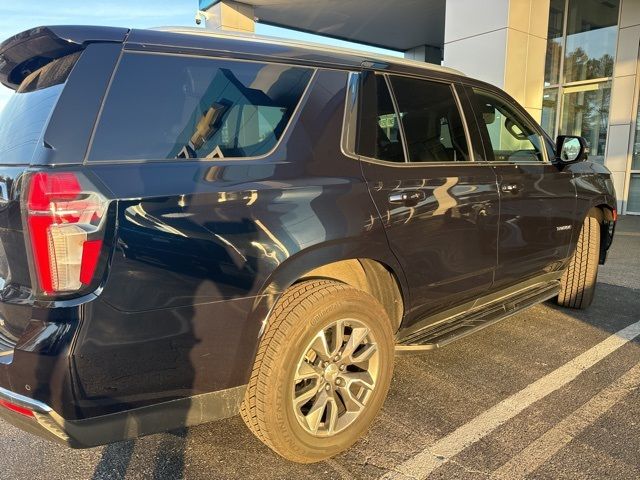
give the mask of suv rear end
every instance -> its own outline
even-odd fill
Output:
[[[48,27],[31,30],[6,41],[0,46],[0,82],[16,90],[0,121],[0,174],[7,197],[0,208],[1,272],[3,280],[0,304],[0,415],[24,429],[75,447],[88,447],[227,417],[238,413],[250,377],[264,321],[277,298],[301,272],[302,263],[287,264],[299,251],[323,239],[332,250],[331,241],[368,235],[372,249],[387,244],[382,228],[367,225],[374,211],[358,162],[348,161],[337,182],[331,160],[344,160],[340,145],[348,71],[315,68],[297,51],[288,59],[281,46],[152,31],[83,27]],[[336,204],[333,208],[316,208],[320,192]],[[336,222],[336,211],[340,213],[349,223]]]
[[[72,444],[79,444],[64,431],[62,418],[78,419],[74,402],[67,401],[74,397],[69,356],[80,321],[102,283],[114,231],[115,205],[109,200],[110,194],[95,177],[81,168],[95,118],[127,30],[68,27],[36,28],[13,37],[0,45],[0,82],[16,91],[0,115],[0,413],[11,422],[31,431]]]

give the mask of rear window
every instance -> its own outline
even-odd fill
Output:
[[[94,137],[89,159],[95,161],[124,160],[152,160],[178,158],[232,158],[261,156],[272,150],[282,135],[311,78],[313,69],[262,63],[160,54],[144,54],[130,52],[123,56],[108,95]]]
[[[70,72],[80,56],[79,52],[53,61],[26,77],[17,91],[13,94],[4,108],[0,113],[0,164],[30,164],[36,146],[44,133],[44,129],[61,93]]]

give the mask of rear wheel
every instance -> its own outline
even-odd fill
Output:
[[[597,219],[593,217],[587,217],[582,227],[575,252],[561,280],[561,287],[558,297],[558,304],[562,306],[579,309],[587,308],[592,302],[596,285],[600,252],[600,225]]]
[[[388,390],[393,370],[394,340],[391,324],[383,307],[367,293],[334,281],[316,280],[297,284],[285,293],[274,309],[260,345],[253,371],[241,410],[242,418],[253,433],[275,452],[290,460],[302,463],[321,461],[348,448],[366,431],[382,406]]]

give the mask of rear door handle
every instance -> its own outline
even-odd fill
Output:
[[[393,204],[402,204],[406,206],[414,206],[427,197],[423,191],[415,190],[411,190],[398,193],[393,193],[389,195],[389,202]]]
[[[517,193],[520,187],[516,184],[502,184],[501,187],[501,191],[505,193]]]

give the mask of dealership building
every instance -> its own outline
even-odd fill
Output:
[[[373,0],[245,0],[238,2],[227,0],[200,0],[200,9],[208,27],[219,30],[253,32],[257,22],[403,52],[408,58],[452,67],[503,88],[521,103],[554,138],[559,133],[585,136],[590,146],[590,158],[606,165],[613,173],[621,213],[640,214],[640,77],[639,62],[640,30],[640,0],[396,0],[389,2]]]

